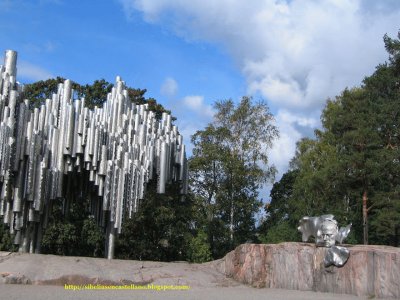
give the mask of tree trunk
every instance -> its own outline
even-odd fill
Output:
[[[233,189],[233,176],[232,171],[231,169],[230,176],[230,225],[229,223],[230,239],[231,247],[233,247],[234,231],[234,208]]]
[[[368,199],[367,192],[368,191],[364,190],[362,200],[363,221],[363,241],[366,246],[368,243],[368,216],[367,201]]]
[[[234,217],[234,210],[233,199],[231,199],[230,216],[230,241],[233,246],[234,225],[233,221]]]

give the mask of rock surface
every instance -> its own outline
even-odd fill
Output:
[[[117,285],[131,285],[129,284],[142,285],[152,284],[159,285],[185,285],[202,288],[207,287],[226,287],[239,286],[241,284],[219,272],[213,266],[213,262],[202,264],[192,264],[185,262],[163,262],[120,260],[116,259],[110,260],[100,258],[78,257],[69,257],[63,256],[20,253],[0,252],[0,283],[28,284],[41,285],[56,285],[73,284],[77,285],[88,284]]]
[[[355,246],[347,245],[350,251],[350,258],[342,268],[332,267],[324,268],[323,261],[326,250],[307,243],[283,243],[271,245],[244,244],[227,254],[223,259],[203,264],[192,264],[184,262],[174,262],[170,263],[145,261],[111,260],[85,257],[67,257],[51,255],[27,254],[0,252],[0,283],[10,283],[28,285],[99,284],[114,285],[129,284],[144,285],[152,283],[159,285],[188,285],[195,289],[203,289],[229,287],[239,288],[246,284],[259,288],[284,289],[332,293],[325,296],[333,297],[333,293],[382,298],[400,298],[400,248],[380,246]]]
[[[350,258],[342,268],[332,267],[325,268],[323,262],[327,248],[317,248],[314,244],[302,243],[282,243],[273,245],[257,244],[242,244],[219,261],[214,262],[215,268],[220,272],[240,282],[257,287],[277,288],[310,291],[336,293],[383,298],[400,298],[400,248],[382,246],[346,245],[350,251]]]

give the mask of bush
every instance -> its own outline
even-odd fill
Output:
[[[59,223],[51,226],[47,227],[43,237],[42,244],[42,252],[44,253],[62,255],[72,255],[78,241],[76,232],[76,228],[73,224],[69,223]]]
[[[10,233],[8,228],[4,225],[3,220],[4,219],[0,218],[0,251],[15,251],[17,250],[15,245],[13,245],[13,237]]]
[[[207,234],[203,231],[199,231],[196,237],[192,237],[190,241],[189,242],[189,246],[187,255],[188,261],[196,263],[201,263],[212,260],[210,245],[208,242]]]
[[[262,234],[258,237],[262,243],[269,244],[274,244],[283,242],[298,241],[299,241],[301,236],[300,233],[298,233],[297,229],[292,227],[289,223],[285,221],[282,221],[277,224],[267,229],[267,230],[266,234]]]

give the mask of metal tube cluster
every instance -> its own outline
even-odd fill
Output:
[[[16,67],[17,55],[15,51],[7,50],[4,65],[0,69],[0,215],[15,236],[15,242],[23,252],[39,253],[43,230],[47,225],[52,203],[57,199],[61,199],[66,214],[73,199],[90,198],[90,206],[92,213],[100,225],[106,228],[107,240],[106,250],[108,258],[113,258],[115,235],[121,232],[122,223],[125,217],[132,217],[145,193],[146,184],[152,179],[157,178],[157,193],[164,193],[166,184],[175,181],[181,182],[181,194],[187,193],[187,163],[183,141],[176,126],[171,125],[171,116],[164,112],[160,121],[155,118],[155,113],[149,110],[147,104],[137,105],[130,101],[124,82],[118,77],[102,108],[88,109],[83,98],[74,100],[74,93],[69,79],[58,86],[58,91],[39,108],[30,111],[28,100],[21,101],[22,87],[16,81]]]

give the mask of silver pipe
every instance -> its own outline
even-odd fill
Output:
[[[17,74],[17,70],[16,66],[17,60],[17,52],[12,50],[6,50],[5,53],[5,62],[4,60],[5,72],[10,76],[16,76]]]

